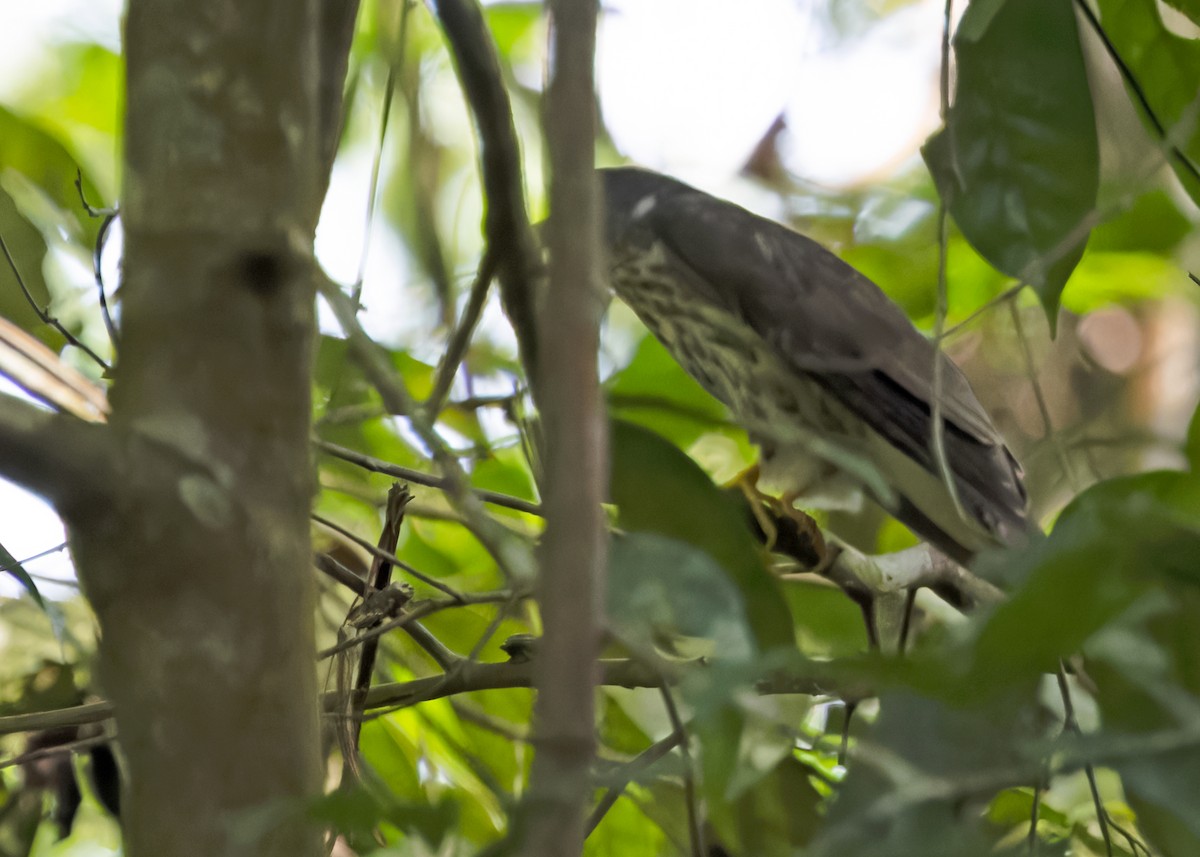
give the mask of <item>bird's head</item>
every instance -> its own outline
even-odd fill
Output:
[[[637,228],[641,223],[649,223],[655,209],[665,198],[682,193],[695,192],[689,186],[657,173],[634,167],[617,167],[598,170],[606,208],[605,225],[605,238],[610,247],[631,241],[638,232],[647,232]]]

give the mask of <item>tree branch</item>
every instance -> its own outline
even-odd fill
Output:
[[[489,247],[497,256],[497,271],[502,303],[514,328],[527,378],[537,378],[538,352],[535,323],[536,283],[542,276],[536,241],[526,211],[520,152],[510,103],[496,49],[478,3],[473,0],[432,0],[432,5],[447,37],[465,96],[474,115],[480,138],[481,172],[486,201],[484,229]]]
[[[0,394],[0,475],[46,497],[60,509],[76,504],[98,501],[112,492],[118,470],[115,452],[107,426],[83,421],[71,416],[51,412],[11,395]]]
[[[550,279],[538,326],[540,365],[532,388],[543,418],[545,475],[544,506],[547,524],[540,551],[539,603],[544,629],[540,658],[535,659],[537,694],[534,711],[535,755],[531,769],[521,852],[537,857],[570,857],[581,854],[585,835],[585,813],[591,790],[590,769],[596,753],[595,718],[596,657],[600,647],[608,532],[602,507],[608,492],[608,426],[598,373],[599,326],[605,303],[601,278],[600,197],[594,165],[596,110],[593,79],[598,5],[594,0],[551,0],[553,65],[547,92],[545,127],[551,171],[549,236]]]
[[[326,441],[316,440],[315,445],[320,451],[372,472],[387,475],[419,485],[446,491],[452,487],[451,480],[443,476],[436,476],[388,462]],[[472,489],[474,494],[483,502],[508,508],[538,516],[542,514],[540,507],[535,503],[505,494],[484,489]]]

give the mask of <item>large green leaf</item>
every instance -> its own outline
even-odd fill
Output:
[[[642,646],[651,646],[658,635],[682,635],[702,638],[713,642],[715,657],[748,660],[754,653],[755,643],[747,621],[741,594],[722,567],[707,553],[687,543],[653,533],[630,533],[613,538],[610,553],[607,606],[610,624],[626,640]]]
[[[781,595],[777,581],[765,566],[762,554],[752,537],[743,513],[733,501],[720,491],[694,461],[670,442],[648,430],[622,421],[614,421],[612,428],[612,465],[611,498],[619,509],[618,526],[629,532],[657,533],[701,549],[720,565],[740,592],[757,643],[763,652],[775,647],[794,648],[794,638],[789,611]]]
[[[984,824],[979,814],[963,806],[972,798],[979,798],[980,788],[971,784],[985,779],[989,771],[1009,770],[1025,761],[1018,748],[1027,736],[1027,721],[1019,716],[1033,698],[1023,692],[968,707],[957,707],[906,692],[885,693],[880,697],[881,716],[870,736],[870,747],[861,749],[829,811],[828,822],[809,854],[818,857],[852,854],[858,857],[981,857],[995,853],[999,832]]]
[[[955,97],[944,128],[928,141],[923,152],[941,195],[966,238],[997,270],[1031,284],[1038,292],[1053,324],[1062,288],[1083,253],[1088,234],[1082,223],[1095,204],[1098,182],[1098,147],[1092,103],[1071,0],[997,0],[968,5],[954,42],[957,67]]]
[[[1111,480],[1086,491],[1064,511],[1050,536],[1016,553],[985,559],[980,570],[987,574],[989,568],[1007,577],[1013,595],[987,618],[974,645],[972,674],[997,691],[1012,682],[1023,682],[1041,672],[1053,672],[1060,657],[1068,657],[1147,592],[1181,579],[1200,586],[1200,481],[1189,474],[1162,472]]]
[[[1173,156],[1168,159],[1193,201],[1200,202],[1200,177],[1195,166],[1200,160],[1200,124],[1195,95],[1200,89],[1200,42],[1178,36],[1165,28],[1153,0],[1099,0],[1102,25],[1117,52],[1135,79],[1162,129],[1142,110],[1142,118],[1158,137],[1164,132],[1183,157]],[[1189,1],[1190,10],[1194,13],[1196,4]]]

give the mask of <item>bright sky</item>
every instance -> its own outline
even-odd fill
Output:
[[[914,155],[921,141],[936,125],[936,91],[942,0],[918,0],[876,25],[865,10],[874,4],[791,0],[606,0],[598,58],[598,84],[605,121],[622,153],[635,161],[721,191],[777,117],[783,114],[788,130],[781,144],[785,163],[798,177],[821,185],[840,186],[862,181]],[[122,0],[0,0],[0,105],[20,89],[22,81],[53,60],[54,42],[95,41],[117,49]],[[351,283],[357,274],[371,157],[353,154],[339,162],[317,241],[318,255],[335,279]],[[0,481],[0,542],[21,560],[63,541],[62,525],[44,502]],[[396,241],[382,228],[373,234],[364,299],[379,320],[400,317],[406,294],[394,285],[405,262]],[[62,553],[28,564],[30,573],[69,577],[70,561]],[[17,587],[7,575],[0,575],[0,595],[16,595]],[[372,332],[395,336],[395,328],[384,323]],[[830,8],[837,14],[844,37],[829,19]],[[53,598],[65,595],[66,589],[46,589]]]

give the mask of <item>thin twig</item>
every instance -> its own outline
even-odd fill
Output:
[[[384,461],[332,443],[320,440],[314,440],[316,447],[321,451],[370,471],[405,480],[421,486],[447,491],[451,489],[451,481],[445,477],[436,476]],[[470,489],[483,502],[508,508],[538,516],[542,514],[539,506],[529,501],[485,489]]]
[[[0,235],[0,248],[26,300],[42,323],[50,326],[59,332],[66,340],[70,344],[80,349],[102,368],[107,374],[111,369],[110,365],[95,352],[68,330],[46,310],[40,307],[26,283],[2,235]]]
[[[45,747],[31,751],[6,759],[0,760],[0,769],[21,765],[44,758],[68,754],[72,754],[111,742],[114,736],[109,734],[103,734],[49,747]]]
[[[93,218],[103,218],[98,230],[93,251],[93,267],[94,279],[98,289],[99,303],[103,320],[111,341],[114,345],[117,341],[117,332],[109,309],[102,271],[102,255],[108,232],[119,216],[119,210],[115,208],[95,209],[88,203],[82,185],[82,173],[78,168],[75,183],[81,204],[87,214]]]
[[[318,661],[325,660],[347,651],[351,650],[392,631],[404,627],[409,623],[420,619],[443,608],[441,604],[431,601],[427,601],[419,604],[400,616],[376,626],[355,637],[342,640],[336,644],[325,649],[318,651],[317,656]]]
[[[425,651],[444,672],[449,672],[457,666],[464,658],[456,654],[443,644],[430,632],[417,621],[409,621],[402,626],[403,630]]]
[[[0,573],[11,571],[26,564],[62,551],[68,547],[68,542],[64,542],[56,546],[44,550],[20,560],[16,560],[14,564],[10,565],[6,564],[0,564]],[[59,581],[45,578],[57,583],[60,582],[69,585],[74,581]]]
[[[677,707],[672,693],[668,684],[664,682],[659,688],[669,720],[672,724],[674,733],[680,736],[679,745],[684,764],[683,774],[684,792],[692,857],[704,857],[707,853],[695,780],[695,765],[690,752],[688,734]]]
[[[470,490],[466,474],[434,427],[416,407],[404,381],[397,374],[386,352],[365,333],[358,319],[354,305],[336,284],[326,278],[318,280],[319,291],[333,311],[346,335],[351,352],[390,413],[406,417],[444,474],[444,488],[456,510],[463,516],[465,525],[492,556],[503,574],[511,581],[525,582],[535,578],[535,565],[529,545],[487,514],[479,497]]]
[[[1045,435],[1055,448],[1065,477],[1075,493],[1079,492],[1082,488],[1061,437],[1055,430],[1047,400],[1040,380],[1038,376],[1030,344],[1024,328],[1019,308],[1015,302],[1009,305],[1011,317],[1018,340],[1026,370],[1044,426]]]
[[[311,519],[331,529],[354,542],[369,552],[375,558],[382,559],[404,570],[407,574],[428,585],[448,595],[460,603],[465,603],[462,594],[448,585],[417,570],[397,557],[391,552],[382,549],[335,522],[318,514],[312,513]]]
[[[346,695],[348,715],[345,730],[338,733],[342,738],[343,769],[342,780],[346,782],[361,780],[359,740],[360,741],[362,705],[369,688],[377,659],[380,637],[373,637],[364,641],[358,650],[358,662],[355,679]],[[382,553],[394,554],[397,548],[406,508],[413,496],[402,483],[394,483],[388,491],[384,520],[377,546]],[[362,603],[390,585],[393,562],[376,553],[364,582]],[[366,632],[382,624],[382,618],[376,618],[366,627],[357,630]],[[351,609],[351,614],[359,602],[357,598]],[[349,626],[350,614],[342,625]],[[358,632],[354,637],[363,636]],[[405,630],[411,630],[411,624]]]
[[[398,52],[397,58],[393,61],[389,61],[378,138],[373,156],[368,189],[368,197],[365,216],[363,241],[356,278],[351,290],[351,299],[357,308],[360,303],[374,222],[379,180],[384,149],[395,89],[396,70],[403,65],[410,5],[406,0],[402,5]]]
[[[989,300],[972,312],[964,319],[942,331],[938,341],[944,341],[952,337],[981,316],[997,308],[1002,304],[1016,297],[1026,287],[1026,283],[1020,282]]]
[[[432,392],[424,405],[429,420],[436,420],[443,407],[459,368],[466,354],[472,337],[484,309],[498,261],[498,254],[490,244],[485,250],[460,320],[456,327],[438,366]]]
[[[1113,847],[1108,822],[1108,814],[1100,794],[1094,764],[1088,760],[1083,766],[1093,801],[1102,838],[1105,845],[1106,857],[1113,857]],[[1057,682],[1064,708],[1064,728],[1077,737],[1082,737],[1083,733],[1076,717],[1065,666],[1060,659],[1056,673]]]
[[[637,776],[666,755],[685,740],[682,731],[673,732],[646,748],[622,769],[622,777],[620,782],[611,786],[597,803],[589,816],[585,830],[587,837],[591,835],[607,813],[622,795],[629,784]]]
[[[487,202],[484,228],[489,246],[501,251],[497,270],[502,304],[514,328],[527,379],[537,379],[537,347],[535,310],[536,280],[540,278],[542,266],[526,209],[519,147],[512,110],[495,44],[476,0],[439,0],[431,5],[445,32],[466,99],[474,115],[480,138],[481,177]]]

